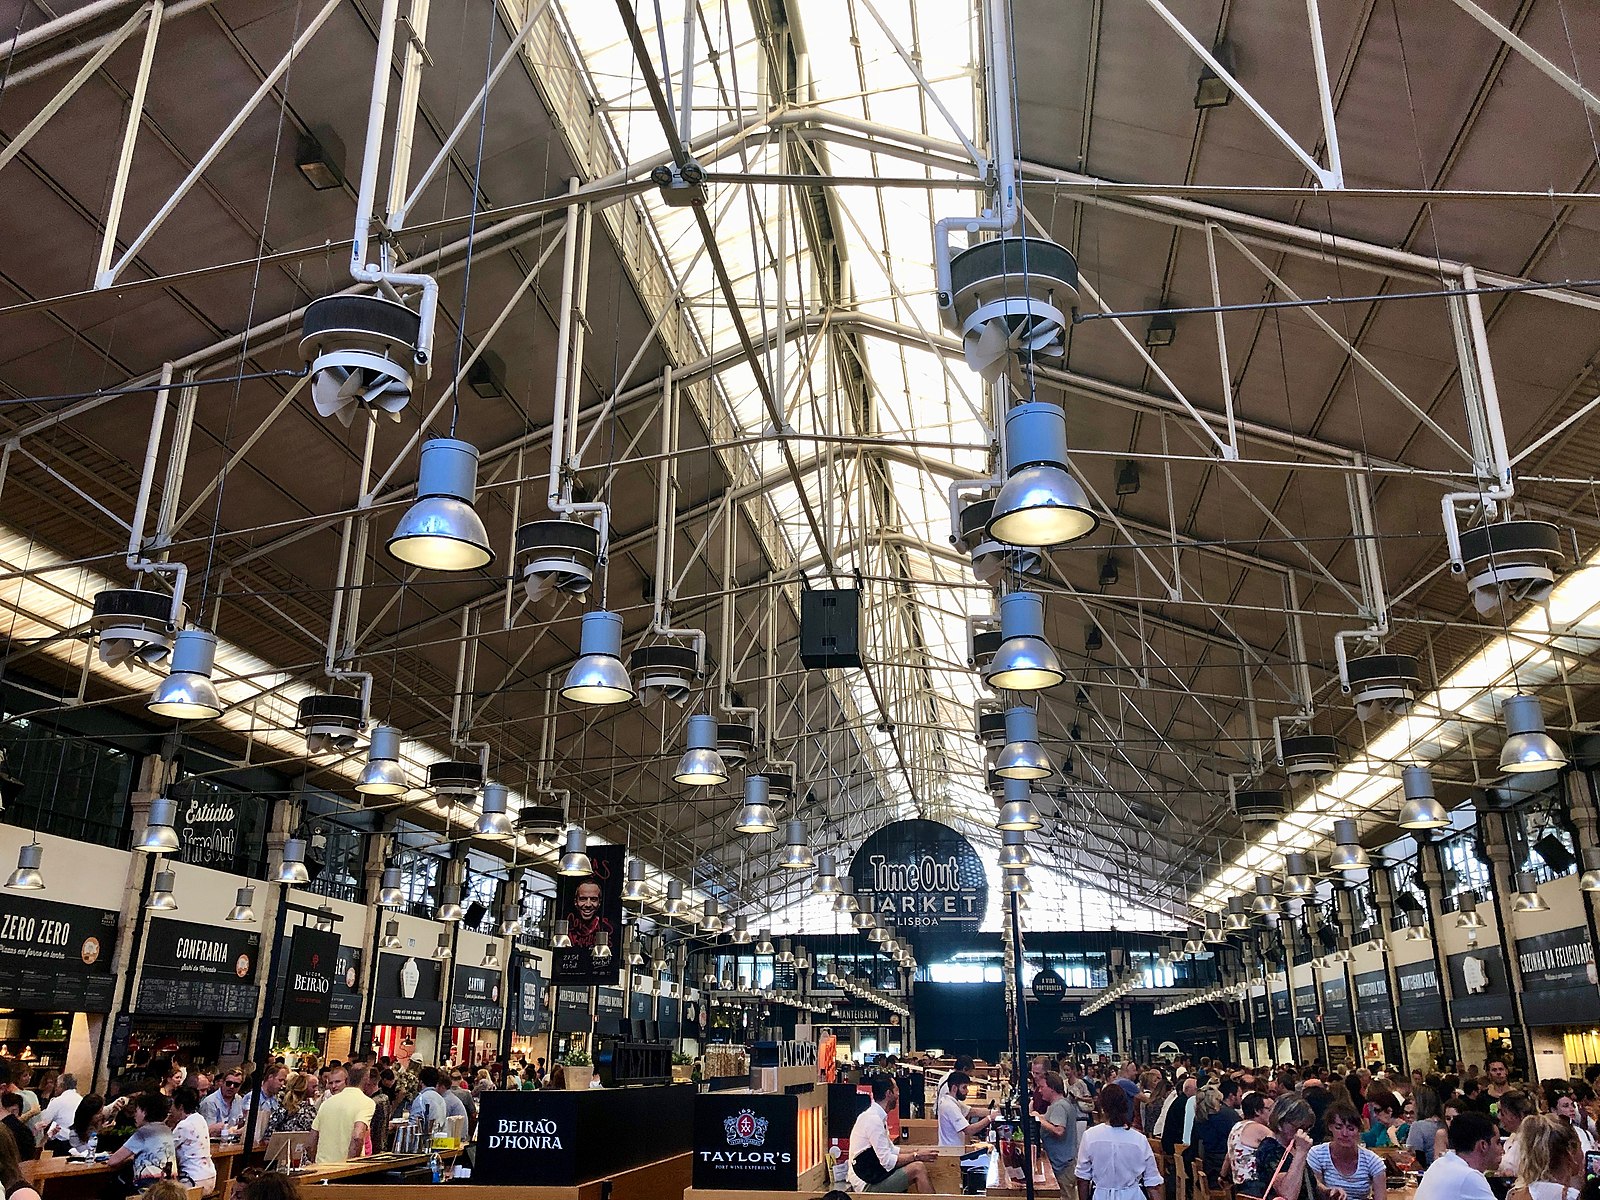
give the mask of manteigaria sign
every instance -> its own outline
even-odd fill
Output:
[[[850,870],[858,895],[871,895],[874,912],[907,931],[976,930],[985,916],[988,899],[988,883],[981,859],[965,836],[946,825],[922,818],[890,823],[867,837],[852,859]]]

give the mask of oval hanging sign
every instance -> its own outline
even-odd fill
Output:
[[[852,859],[850,870],[858,895],[871,895],[875,913],[893,920],[900,929],[912,931],[946,929],[977,930],[986,914],[988,886],[984,865],[968,839],[945,824],[923,819],[912,819],[888,824],[868,836]]]
[[[1031,987],[1035,1000],[1043,1004],[1058,1005],[1065,999],[1065,981],[1058,973],[1049,969],[1043,969],[1034,976]]]

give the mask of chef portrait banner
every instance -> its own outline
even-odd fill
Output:
[[[571,945],[552,949],[552,980],[557,983],[581,983],[597,985],[617,985],[621,963],[622,896],[625,850],[621,845],[589,846],[590,874],[577,876],[557,876],[556,919],[565,921]],[[600,957],[593,953],[597,937],[602,931],[608,936],[610,953]]]
[[[439,1026],[443,1013],[440,964],[431,958],[397,953],[384,953],[379,955],[372,1013],[372,1023],[388,1025]]]

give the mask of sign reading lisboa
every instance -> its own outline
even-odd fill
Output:
[[[976,930],[986,914],[988,886],[982,861],[968,840],[955,829],[926,819],[911,819],[886,825],[869,836],[854,855],[850,870],[858,895],[871,894],[874,912],[894,920],[900,929],[937,929],[943,927]]]

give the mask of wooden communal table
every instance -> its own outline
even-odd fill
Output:
[[[60,1156],[45,1159],[35,1159],[22,1164],[23,1177],[40,1193],[41,1200],[82,1200],[86,1197],[101,1197],[116,1170],[103,1163],[91,1163]],[[211,1155],[217,1170],[217,1184],[213,1194],[226,1200],[227,1191],[242,1149],[238,1143],[223,1144],[212,1142]]]
[[[302,1186],[349,1181],[391,1172],[408,1172],[426,1169],[433,1151],[405,1153],[385,1153],[331,1164],[314,1164],[286,1172]],[[454,1148],[437,1150],[448,1173],[460,1151]]]
[[[340,1200],[481,1200],[601,1200],[604,1195],[613,1200],[674,1200],[685,1195],[691,1179],[691,1155],[686,1153],[574,1185],[544,1185],[538,1186],[474,1184],[461,1180],[440,1184],[377,1183],[359,1179],[335,1180],[330,1188]],[[786,1193],[788,1200],[800,1200],[801,1193]],[[316,1194],[319,1198],[326,1193],[320,1189]],[[740,1195],[736,1193],[720,1193],[724,1196]]]
[[[1002,1164],[1002,1154],[995,1150],[990,1155],[985,1194],[991,1196],[1017,1196],[1026,1194],[1026,1183],[1019,1179],[1013,1180]],[[1034,1177],[1034,1195],[1041,1197],[1061,1197],[1063,1192],[1056,1179],[1048,1158],[1040,1154],[1038,1172]],[[1065,1194],[1070,1197],[1076,1195],[1075,1182],[1068,1180],[1069,1189]]]

